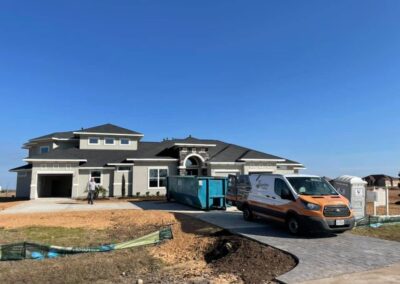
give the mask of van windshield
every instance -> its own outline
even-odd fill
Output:
[[[339,195],[336,191],[326,180],[319,177],[287,177],[288,180],[296,192],[300,195],[312,195],[316,196],[327,195]]]

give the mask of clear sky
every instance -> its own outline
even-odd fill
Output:
[[[320,1],[234,1],[139,0],[119,1],[4,1],[0,1],[0,96],[1,100],[0,185],[14,187],[16,176],[7,169],[22,165],[26,152],[20,146],[30,138],[53,132],[79,129],[109,122],[144,133],[146,141],[158,141],[165,137],[185,137],[190,134],[196,137],[220,139],[302,162],[308,168],[305,172],[334,177],[342,174],[365,175],[375,173],[397,174],[400,169],[400,145],[399,141],[400,105],[400,1]]]

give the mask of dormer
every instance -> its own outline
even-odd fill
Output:
[[[141,133],[127,129],[111,124],[105,124],[99,126],[83,129],[73,132],[74,135],[79,138],[79,147],[80,149],[123,150],[137,150],[138,147],[138,143],[143,136]]]

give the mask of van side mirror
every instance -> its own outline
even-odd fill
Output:
[[[294,199],[294,198],[291,192],[287,189],[283,189],[281,194],[281,198],[286,200],[290,200],[293,201]]]

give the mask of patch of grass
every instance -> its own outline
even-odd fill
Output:
[[[103,230],[89,230],[82,228],[45,227],[23,227],[25,228],[11,229],[0,229],[0,243],[2,244],[16,242],[28,241],[61,246],[84,246],[97,245],[110,242],[108,239],[108,234]]]
[[[358,227],[352,230],[353,235],[354,234],[378,238],[400,242],[400,224],[388,224],[382,226],[378,228],[364,227]]]

